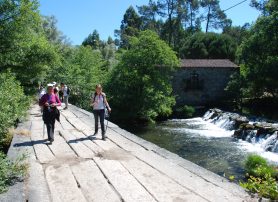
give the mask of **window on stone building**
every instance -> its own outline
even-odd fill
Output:
[[[199,74],[195,72],[197,71],[193,71],[188,79],[186,79],[186,85],[185,89],[186,91],[191,90],[202,90],[203,88],[203,79],[202,81],[199,77]]]

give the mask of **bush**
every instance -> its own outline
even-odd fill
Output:
[[[193,117],[193,116],[195,113],[195,108],[191,106],[185,105],[185,106],[177,108],[176,110],[176,114],[178,118],[189,118]]]
[[[240,184],[243,188],[247,189],[252,192],[257,193],[260,197],[264,197],[276,200],[278,199],[278,188],[276,180],[269,174],[267,174],[262,178],[258,177],[250,176],[247,183],[240,183]]]
[[[263,177],[267,174],[270,174],[272,178],[277,176],[277,172],[275,168],[267,163],[266,159],[258,155],[253,154],[248,157],[245,163],[245,168],[248,175],[258,177]]]
[[[275,200],[278,199],[278,185],[275,178],[277,177],[277,172],[275,168],[267,163],[266,159],[263,158],[257,155],[250,155],[247,159],[245,163],[246,175],[248,177],[248,181],[245,183],[240,182],[240,184],[243,188],[247,189],[252,192],[257,193],[261,197],[265,197],[270,198]]]
[[[26,156],[24,155],[16,159],[14,162],[7,159],[6,155],[1,152],[0,153],[0,193],[2,193],[6,191],[8,186],[12,185],[15,181],[20,179],[24,177],[26,175],[27,171],[27,165],[23,163],[22,163],[26,158]]]
[[[24,95],[23,89],[13,75],[9,72],[5,73],[1,73],[0,76],[0,131],[0,150],[6,149],[1,143],[5,142],[8,138],[8,131],[10,127],[14,126],[17,121],[24,117],[25,114],[29,106],[30,101],[29,98]]]

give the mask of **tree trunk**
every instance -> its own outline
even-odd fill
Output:
[[[209,5],[209,8],[207,16],[207,20],[206,29],[206,34],[208,31],[208,29],[210,21],[210,11],[211,9]]]
[[[190,7],[190,25],[192,31],[193,29],[193,13],[192,4]]]
[[[173,33],[172,26],[172,17],[173,16],[169,15],[169,29],[168,42],[169,46],[171,46],[172,36],[172,31]]]

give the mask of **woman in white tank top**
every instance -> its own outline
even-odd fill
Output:
[[[102,87],[99,83],[98,85],[96,85],[95,93],[93,94],[91,104],[93,108],[93,112],[95,121],[95,136],[98,132],[98,119],[99,117],[101,126],[102,134],[102,140],[105,140],[105,129],[104,125],[105,111],[105,107],[107,107],[108,111],[111,112],[111,109],[107,101],[105,93],[102,92]]]

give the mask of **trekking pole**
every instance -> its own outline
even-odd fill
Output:
[[[107,110],[105,117],[106,115],[107,124],[106,122],[106,127],[105,131],[107,131],[108,125],[110,114],[111,113]]]
[[[43,120],[43,138],[44,140],[45,132],[45,124]],[[41,114],[43,117],[43,110],[41,108]]]

